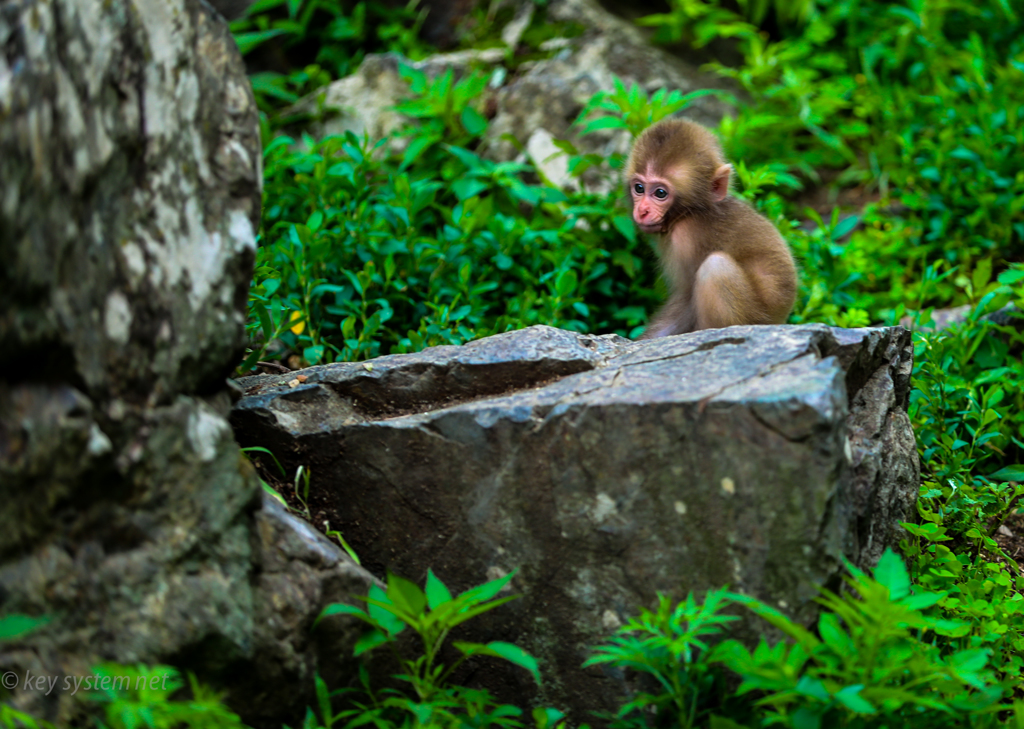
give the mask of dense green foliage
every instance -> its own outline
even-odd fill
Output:
[[[801,290],[792,321],[854,326],[911,320],[916,330],[911,412],[924,470],[919,515],[902,547],[911,570],[889,555],[871,578],[851,568],[851,593],[822,595],[823,615],[813,634],[766,606],[726,592],[641,614],[591,659],[648,672],[664,691],[632,697],[616,720],[625,725],[848,727],[993,725],[1024,722],[1012,699],[1024,665],[1024,579],[992,537],[1024,492],[1024,373],[1020,319],[987,315],[1024,299],[1024,18],[1005,0],[849,0],[740,3],[744,17],[713,0],[672,0],[669,12],[641,19],[658,43],[703,46],[726,37],[743,54],[740,66],[711,65],[737,83],[749,98],[718,130],[738,173],[740,192],[778,225],[802,264]],[[536,323],[635,336],[660,297],[648,245],[634,231],[620,195],[553,189],[528,164],[492,163],[475,153],[485,133],[486,75],[427,77],[406,67],[412,98],[399,108],[416,121],[388,140],[277,138],[267,145],[265,214],[250,324],[257,357],[292,350],[309,363],[357,359],[465,340]],[[623,85],[590,103],[578,120],[581,132],[618,126],[634,133],[691,101],[667,90],[653,96]],[[728,641],[709,651],[700,639],[725,623],[718,609],[737,602],[769,621],[789,640],[750,651]],[[584,155],[563,141],[572,171],[615,180],[623,160]],[[801,200],[817,189],[819,199],[857,201],[852,213],[821,216]],[[966,321],[938,333],[931,324],[932,308],[968,305]],[[725,690],[730,672],[743,680],[738,694]]]
[[[418,38],[418,32],[427,11],[413,2],[405,7],[387,7],[378,2],[330,0],[255,0],[243,17],[230,25],[239,48],[255,69],[250,77],[260,109],[264,113],[267,129],[273,124],[299,120],[296,115],[279,113],[303,95],[352,72],[358,67],[368,49],[379,51],[398,50],[411,57],[420,57],[428,51]]]
[[[699,608],[691,597],[674,608],[664,597],[656,611],[642,610],[587,662],[633,667],[656,677],[655,692],[640,693],[619,710],[612,725],[620,727],[649,726],[650,707],[656,707],[657,726],[736,728],[779,725],[799,729],[825,727],[880,727],[935,728],[951,726],[995,727],[1024,721],[1024,704],[1003,704],[999,699],[1011,695],[1013,684],[1004,681],[991,666],[991,650],[946,639],[964,635],[964,624],[932,609],[947,595],[913,586],[904,563],[894,552],[886,551],[871,578],[849,564],[848,588],[839,595],[825,590],[819,600],[823,608],[815,633],[793,622],[776,609],[747,596],[711,590]],[[736,617],[718,614],[730,602],[745,606],[789,638],[772,644],[762,639],[753,651],[731,638],[710,648],[700,638],[719,633],[723,625]],[[722,697],[719,666],[739,676],[742,680],[734,696]]]

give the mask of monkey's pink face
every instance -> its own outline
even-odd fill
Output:
[[[663,232],[666,216],[673,202],[675,195],[675,186],[666,178],[651,174],[638,172],[632,176],[629,183],[631,196],[633,204],[633,218],[635,223],[644,233],[656,233]]]

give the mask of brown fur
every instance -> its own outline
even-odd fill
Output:
[[[785,241],[769,221],[744,202],[729,195],[730,167],[714,134],[696,123],[682,120],[665,120],[645,130],[635,142],[627,167],[627,184],[633,204],[633,219],[641,230],[658,236],[658,250],[663,270],[671,292],[665,305],[652,319],[642,338],[650,338],[739,324],[762,324],[785,323],[795,302],[797,282],[795,262]]]

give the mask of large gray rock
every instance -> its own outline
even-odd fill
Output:
[[[224,376],[239,360],[260,205],[261,163],[257,112],[243,64],[224,22],[200,0],[136,0],[125,2],[11,0],[0,4],[0,395],[0,612],[49,616],[53,619],[40,631],[0,646],[0,667],[17,675],[86,676],[98,660],[176,664],[228,685],[239,708],[256,720],[303,708],[318,660],[308,629],[324,603],[363,594],[374,580],[320,535],[262,499],[258,479],[231,436]],[[20,680],[13,704],[65,726],[77,710],[70,692],[28,690]],[[357,630],[342,621],[318,639],[338,654],[349,655]]]
[[[339,529],[369,567],[423,581],[428,566],[457,590],[518,569],[513,586],[524,598],[480,619],[480,634],[515,641],[538,657],[548,680],[536,700],[573,710],[576,720],[589,719],[587,711],[612,708],[624,685],[619,674],[580,670],[589,648],[662,592],[679,597],[723,585],[759,597],[804,622],[813,618],[818,587],[836,585],[844,557],[868,567],[900,536],[899,521],[912,518],[919,480],[917,452],[906,410],[912,354],[909,335],[903,328],[845,330],[809,325],[727,328],[638,343],[613,336],[593,337],[542,326],[424,352],[307,369],[303,383],[289,375],[251,377],[240,381],[248,394],[235,405],[231,420],[242,443],[264,445],[289,462],[313,468],[312,510]],[[525,675],[480,680],[520,703],[533,694]]]
[[[0,7],[0,180],[0,259],[0,370],[18,380],[46,368],[58,376],[72,375],[89,396],[166,401],[176,393],[218,386],[243,348],[246,291],[255,251],[254,230],[260,217],[260,146],[257,112],[238,53],[222,21],[199,4],[164,0],[137,0],[130,6],[18,0]]]

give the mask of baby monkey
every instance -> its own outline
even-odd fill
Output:
[[[688,120],[663,120],[645,130],[636,141],[627,164],[627,179],[632,201],[634,222],[641,231],[658,236],[658,253],[671,292],[667,302],[651,321],[641,338],[646,339],[732,325],[785,323],[792,309],[796,298],[797,272],[790,249],[773,224],[743,201],[729,195],[731,169],[715,136],[705,128]]]

